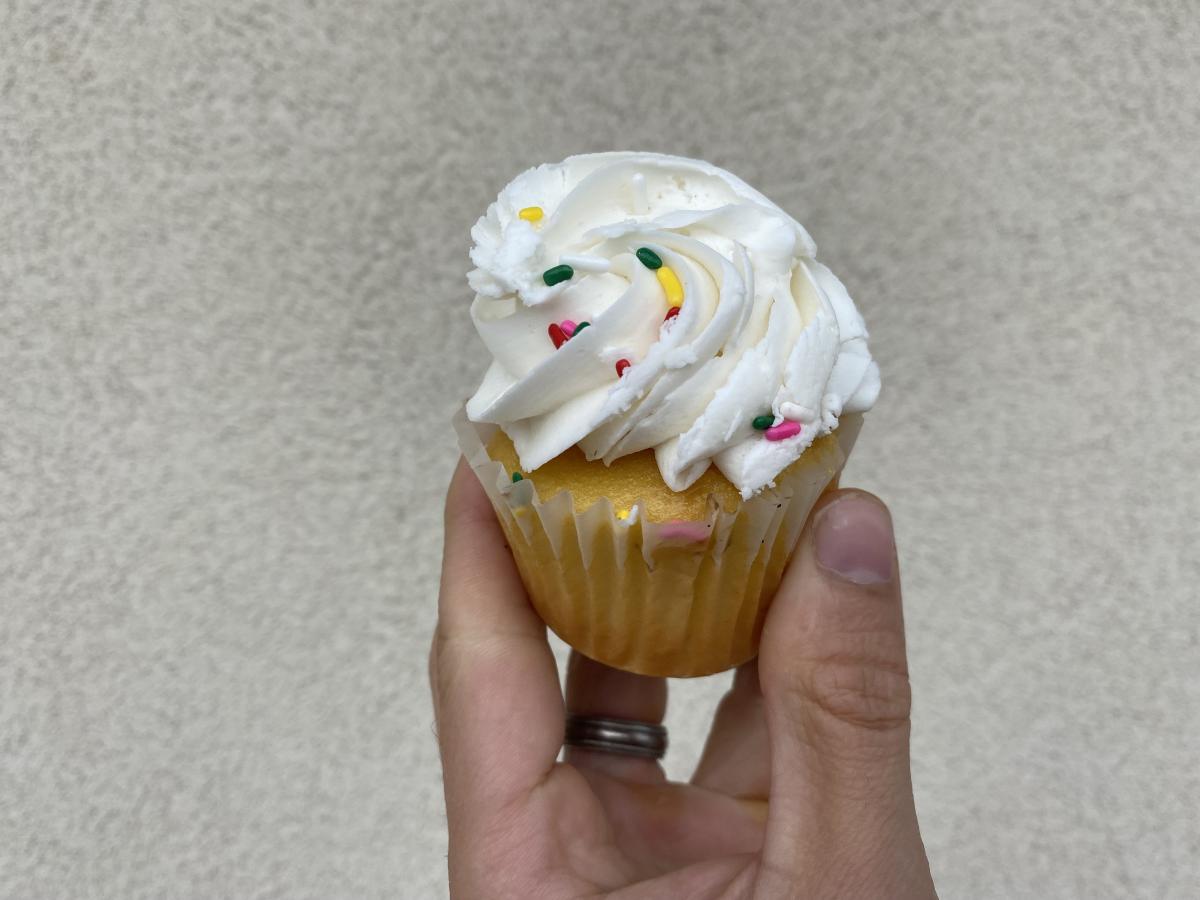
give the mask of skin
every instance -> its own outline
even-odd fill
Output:
[[[716,713],[702,758],[689,783],[671,782],[654,761],[570,748],[559,761],[566,712],[661,722],[666,706],[666,680],[623,673],[573,653],[563,690],[543,624],[533,611],[486,496],[470,469],[460,461],[448,491],[442,584],[430,668],[449,827],[449,883],[453,898],[723,898],[936,898],[914,806],[909,760],[910,705],[900,588],[890,516],[881,501],[863,492],[842,490],[827,494],[813,515],[767,616],[758,660],[739,668]]]

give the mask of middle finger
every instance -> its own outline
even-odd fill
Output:
[[[770,756],[763,702],[758,676],[758,660],[754,659],[738,668],[731,688],[719,703],[705,747],[692,779],[692,784],[742,799],[765,800],[769,793],[770,779]]]

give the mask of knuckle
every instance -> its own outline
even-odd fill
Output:
[[[428,669],[428,675],[432,693],[436,702],[441,698],[443,691],[443,685],[445,667],[443,662],[444,650],[447,640],[442,629],[439,625],[434,632],[429,654]]]
[[[427,662],[427,680],[436,697],[438,660],[439,642],[440,644],[439,630],[435,630],[430,646]]]
[[[492,651],[489,640],[469,636],[449,634],[439,627],[435,632],[431,653],[430,674],[431,687],[436,709],[453,708],[456,697],[460,697],[474,685],[492,683],[497,674],[494,670],[505,661]]]
[[[808,661],[803,674],[803,689],[810,703],[827,716],[844,723],[869,730],[888,731],[906,727],[910,719],[912,696],[904,654],[903,639],[889,632],[849,635],[829,651]]]
[[[845,723],[873,730],[892,730],[908,724],[911,708],[911,690],[907,676],[888,670],[850,662],[826,662],[815,667],[810,678],[809,695],[816,706],[826,714]]]
[[[437,701],[448,703],[456,696],[461,697],[482,685],[505,684],[513,677],[514,662],[511,651],[511,637],[500,633],[483,634],[473,633],[448,633],[439,627],[435,632],[431,654],[430,674],[432,691]]]
[[[444,643],[442,629],[438,626],[434,632],[428,657],[427,674],[431,697],[434,716],[434,731],[440,745],[441,738],[440,733],[444,693],[443,674],[444,667],[440,660],[442,647]]]
[[[462,652],[461,642],[438,628],[435,634],[431,656],[431,682],[434,695],[443,702],[452,695],[457,685],[464,676],[464,671],[470,664],[470,656]]]

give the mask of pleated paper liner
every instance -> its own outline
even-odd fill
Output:
[[[755,657],[765,612],[811,510],[823,492],[835,484],[861,426],[861,415],[845,416],[834,433],[821,438],[776,479],[776,485],[728,511],[710,494],[705,515],[693,521],[650,521],[646,514],[647,504],[639,500],[622,519],[610,500],[604,497],[579,510],[569,489],[543,499],[536,491],[537,472],[514,484],[510,472],[487,452],[498,427],[471,423],[461,409],[453,420],[461,449],[493,504],[534,607],[550,628],[574,649],[602,663],[639,674],[678,677],[702,676],[729,669]]]

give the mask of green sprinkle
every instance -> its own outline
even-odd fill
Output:
[[[753,428],[757,430],[765,430],[771,427],[774,422],[774,416],[770,414],[765,414],[755,417],[752,421]]]
[[[523,475],[519,472],[513,472],[511,478],[512,482],[514,484],[523,480]]]
[[[591,323],[588,321],[580,321],[577,325],[572,335],[572,337],[576,336],[581,331],[585,328],[590,326]]]
[[[572,278],[574,274],[574,269],[569,265],[565,264],[561,264],[548,269],[544,272],[542,277],[546,285],[551,286],[568,280]]]
[[[652,270],[658,270],[663,264],[661,258],[652,249],[643,247],[636,250],[636,256],[646,267]]]

